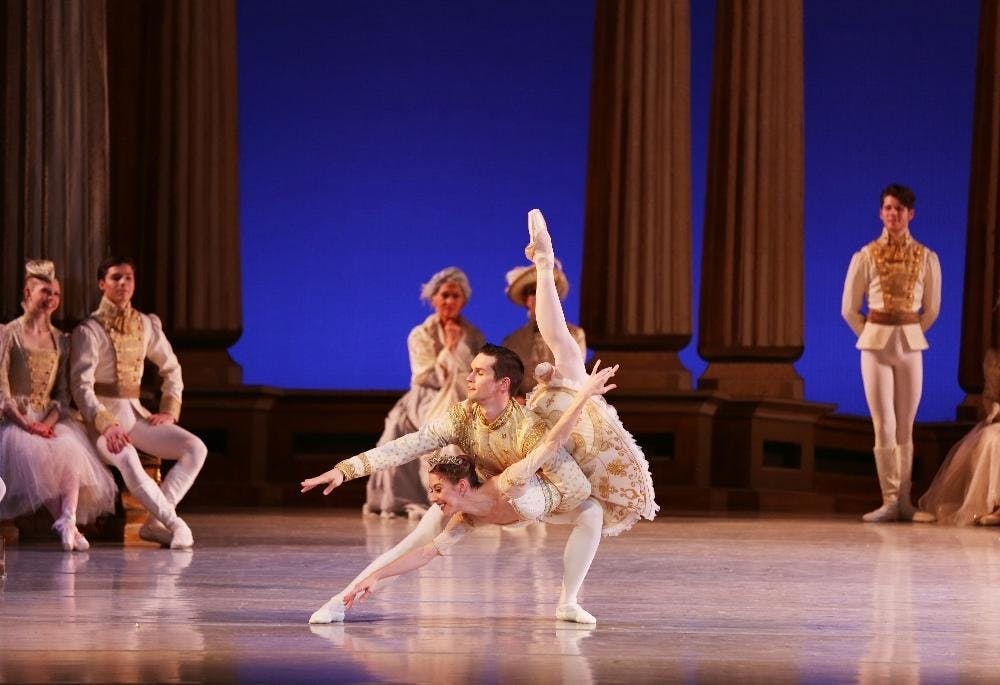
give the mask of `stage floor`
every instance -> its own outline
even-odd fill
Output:
[[[7,579],[0,582],[0,682],[248,682],[422,683],[855,682],[996,682],[1000,668],[1000,531],[900,524],[867,525],[851,519],[665,517],[602,543],[581,601],[600,621],[591,629],[553,619],[561,573],[561,553],[568,529],[550,524],[514,531],[480,530],[454,553],[387,587],[350,615],[347,624],[308,626],[307,616],[368,562],[411,529],[405,520],[384,521],[344,510],[304,511],[247,510],[187,514],[198,544],[192,553],[102,544],[85,553],[64,554],[54,543],[21,544],[6,549]]]

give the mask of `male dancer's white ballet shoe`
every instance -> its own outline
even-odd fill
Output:
[[[557,609],[556,614],[557,619],[564,621],[590,625],[597,624],[596,618],[588,612],[582,608],[578,603],[560,605]]]
[[[345,609],[342,596],[338,595],[333,597],[325,604],[317,610],[310,616],[309,624],[326,624],[338,622],[343,622],[345,618]]]
[[[861,517],[864,522],[879,523],[899,521],[900,517],[899,506],[898,502],[893,500],[885,503],[877,509],[867,513]]]
[[[172,539],[169,545],[170,549],[190,549],[194,544],[192,531],[186,523],[178,517],[175,522],[172,528]]]
[[[153,516],[149,516],[139,530],[138,534],[141,539],[168,547],[171,545],[173,538],[173,533],[161,522]]]

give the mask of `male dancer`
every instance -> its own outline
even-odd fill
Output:
[[[495,477],[510,465],[524,458],[544,437],[548,427],[543,420],[511,399],[512,392],[520,385],[523,367],[517,355],[503,347],[486,344],[472,362],[467,381],[467,399],[452,406],[447,414],[427,424],[418,431],[341,462],[325,473],[302,482],[302,493],[324,484],[323,495],[328,494],[344,482],[390,466],[396,466],[450,444],[455,444],[474,460],[481,478]],[[590,498],[571,511],[551,516],[545,521],[573,525],[564,553],[564,578],[556,616],[561,620],[582,623],[596,623],[596,619],[577,604],[577,595],[599,546],[604,514],[596,500]],[[309,618],[312,624],[344,620],[343,600],[346,592],[373,571],[386,565],[411,550],[431,542],[442,530],[445,522],[439,506],[433,505],[416,529],[394,548],[380,556]]]
[[[912,521],[921,522],[934,521],[934,516],[913,508],[910,497],[913,453],[912,430],[922,391],[922,350],[929,348],[924,334],[938,317],[941,297],[941,272],[937,255],[911,237],[908,227],[914,216],[915,195],[908,187],[894,184],[883,189],[880,198],[880,217],[884,226],[881,236],[854,254],[849,267],[842,296],[842,316],[858,337],[856,346],[861,352],[861,367],[866,398],[871,412],[875,435],[874,453],[883,500],[882,506],[862,516],[865,522]],[[860,312],[862,301],[867,295],[868,317]]]
[[[103,294],[99,307],[73,331],[71,355],[71,386],[73,397],[86,422],[93,427],[98,452],[105,461],[119,469],[129,490],[151,513],[139,532],[140,537],[174,549],[189,548],[194,544],[191,530],[176,513],[175,507],[190,488],[204,463],[208,451],[202,441],[176,424],[180,413],[183,386],[180,366],[157,317],[136,311],[131,305],[135,284],[134,266],[128,258],[112,257],[101,263],[98,272],[98,285]],[[151,413],[139,403],[140,385],[146,358],[158,366],[162,382],[162,395],[158,413]],[[159,487],[145,472],[140,464],[137,448],[159,457],[177,462],[169,471]]]

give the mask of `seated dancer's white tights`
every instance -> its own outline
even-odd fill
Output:
[[[433,504],[423,516],[415,529],[396,545],[375,559],[337,594],[332,597],[321,607],[313,613],[309,620],[309,624],[323,624],[343,621],[345,617],[345,607],[342,599],[352,587],[376,570],[385,566],[413,549],[420,547],[430,542],[441,533],[446,522],[439,506]],[[382,579],[379,583],[382,587],[397,577]]]

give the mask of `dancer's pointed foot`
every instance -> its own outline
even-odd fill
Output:
[[[172,528],[172,538],[169,545],[171,549],[188,549],[194,546],[192,530],[183,520],[178,517]]]
[[[592,625],[597,623],[596,618],[588,612],[582,608],[579,604],[574,603],[572,604],[564,604],[559,606],[556,611],[556,616],[559,620],[576,623]]]
[[[173,539],[173,534],[162,522],[150,515],[143,525],[139,528],[138,534],[141,539],[159,544],[165,547],[169,547]]]
[[[313,613],[309,620],[309,624],[326,624],[338,622],[343,622],[345,618],[345,609],[342,596],[338,595],[333,597],[325,604]]]
[[[78,529],[75,529],[74,540],[74,549],[83,552],[90,550],[90,543]]]
[[[52,524],[52,529],[59,534],[61,545],[64,551],[72,551],[77,548],[75,546],[76,536],[78,533],[75,523],[75,519],[67,516],[62,516]]]
[[[528,218],[529,242],[525,249],[525,256],[539,268],[553,268],[554,262],[554,253],[550,235],[544,218],[540,210],[534,209],[529,212]]]

